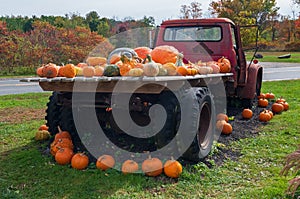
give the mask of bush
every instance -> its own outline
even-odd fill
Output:
[[[300,41],[296,41],[298,42],[294,42],[287,44],[286,43],[285,50],[288,51],[294,51],[299,52],[300,50]]]

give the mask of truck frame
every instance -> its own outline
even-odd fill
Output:
[[[251,107],[253,101],[260,93],[263,69],[259,64],[247,63],[241,42],[240,27],[227,18],[215,18],[211,19],[192,19],[170,20],[164,21],[156,33],[154,46],[167,45],[173,46],[184,54],[185,62],[210,61],[216,61],[223,56],[230,60],[232,68],[230,73],[224,73],[189,76],[123,77],[99,77],[87,78],[83,77],[67,78],[62,77],[52,78],[35,78],[23,79],[22,81],[38,82],[44,91],[54,91],[48,102],[45,118],[50,131],[54,136],[58,131],[58,125],[63,130],[71,132],[77,151],[85,150],[90,152],[90,158],[95,158],[102,153],[106,153],[104,145],[100,151],[94,152],[87,148],[87,144],[79,134],[80,128],[76,127],[76,116],[85,114],[85,109],[95,110],[97,119],[108,140],[124,150],[136,153],[142,153],[146,151],[157,152],[195,162],[206,157],[211,150],[214,140],[218,139],[220,132],[215,128],[217,113],[226,112],[228,101],[237,100],[245,107]],[[146,127],[155,119],[150,110],[156,104],[163,106],[166,112],[165,121],[158,133],[147,138],[137,137],[127,134],[113,116],[111,110],[128,111],[133,122],[142,127]],[[116,95],[126,97],[130,94],[129,101],[122,105],[117,104],[111,99]],[[89,132],[93,131],[93,126],[88,124],[82,129]],[[102,138],[94,138],[88,141],[98,140],[96,146],[100,144]]]

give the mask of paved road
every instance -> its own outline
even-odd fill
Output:
[[[261,64],[264,68],[263,82],[264,81],[271,81],[293,79],[300,79],[300,64],[298,63],[277,63],[261,62]],[[0,95],[15,94],[27,93],[32,92],[42,92],[42,90],[37,83],[20,82],[19,79],[10,79],[8,80],[0,79]]]

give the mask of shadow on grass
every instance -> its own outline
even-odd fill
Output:
[[[44,152],[47,144],[33,141],[24,146],[0,153],[0,169],[1,173],[0,182],[0,188],[1,198],[88,198],[107,198],[113,196],[120,197],[125,195],[129,196],[134,192],[142,196],[145,191],[149,194],[154,194],[164,184],[170,184],[178,182],[163,175],[155,178],[146,177],[142,174],[136,174],[124,175],[119,171],[112,169],[105,172],[96,169],[95,164],[91,163],[89,167],[85,170],[81,171],[73,169],[70,165],[63,166],[57,165],[52,156]]]

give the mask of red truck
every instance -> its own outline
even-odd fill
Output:
[[[183,53],[185,62],[201,62],[215,61],[222,57],[226,57],[230,60],[232,68],[230,73],[225,73],[189,76],[134,77],[109,77],[87,78],[80,77],[70,78],[35,78],[25,81],[38,81],[41,87],[46,91],[54,91],[47,106],[46,115],[47,124],[51,133],[56,135],[58,125],[64,130],[70,131],[77,150],[88,150],[91,158],[96,158],[103,153],[112,153],[128,159],[129,153],[141,153],[148,151],[155,155],[173,156],[196,162],[207,156],[211,150],[214,140],[217,140],[220,134],[216,127],[216,118],[218,113],[226,112],[227,105],[234,101],[245,107],[251,107],[253,101],[260,93],[263,71],[261,65],[246,62],[241,40],[240,27],[227,18],[213,18],[211,19],[196,19],[168,20],[163,22],[156,32],[153,47],[163,45],[173,46]],[[164,112],[159,108],[164,107]]]

